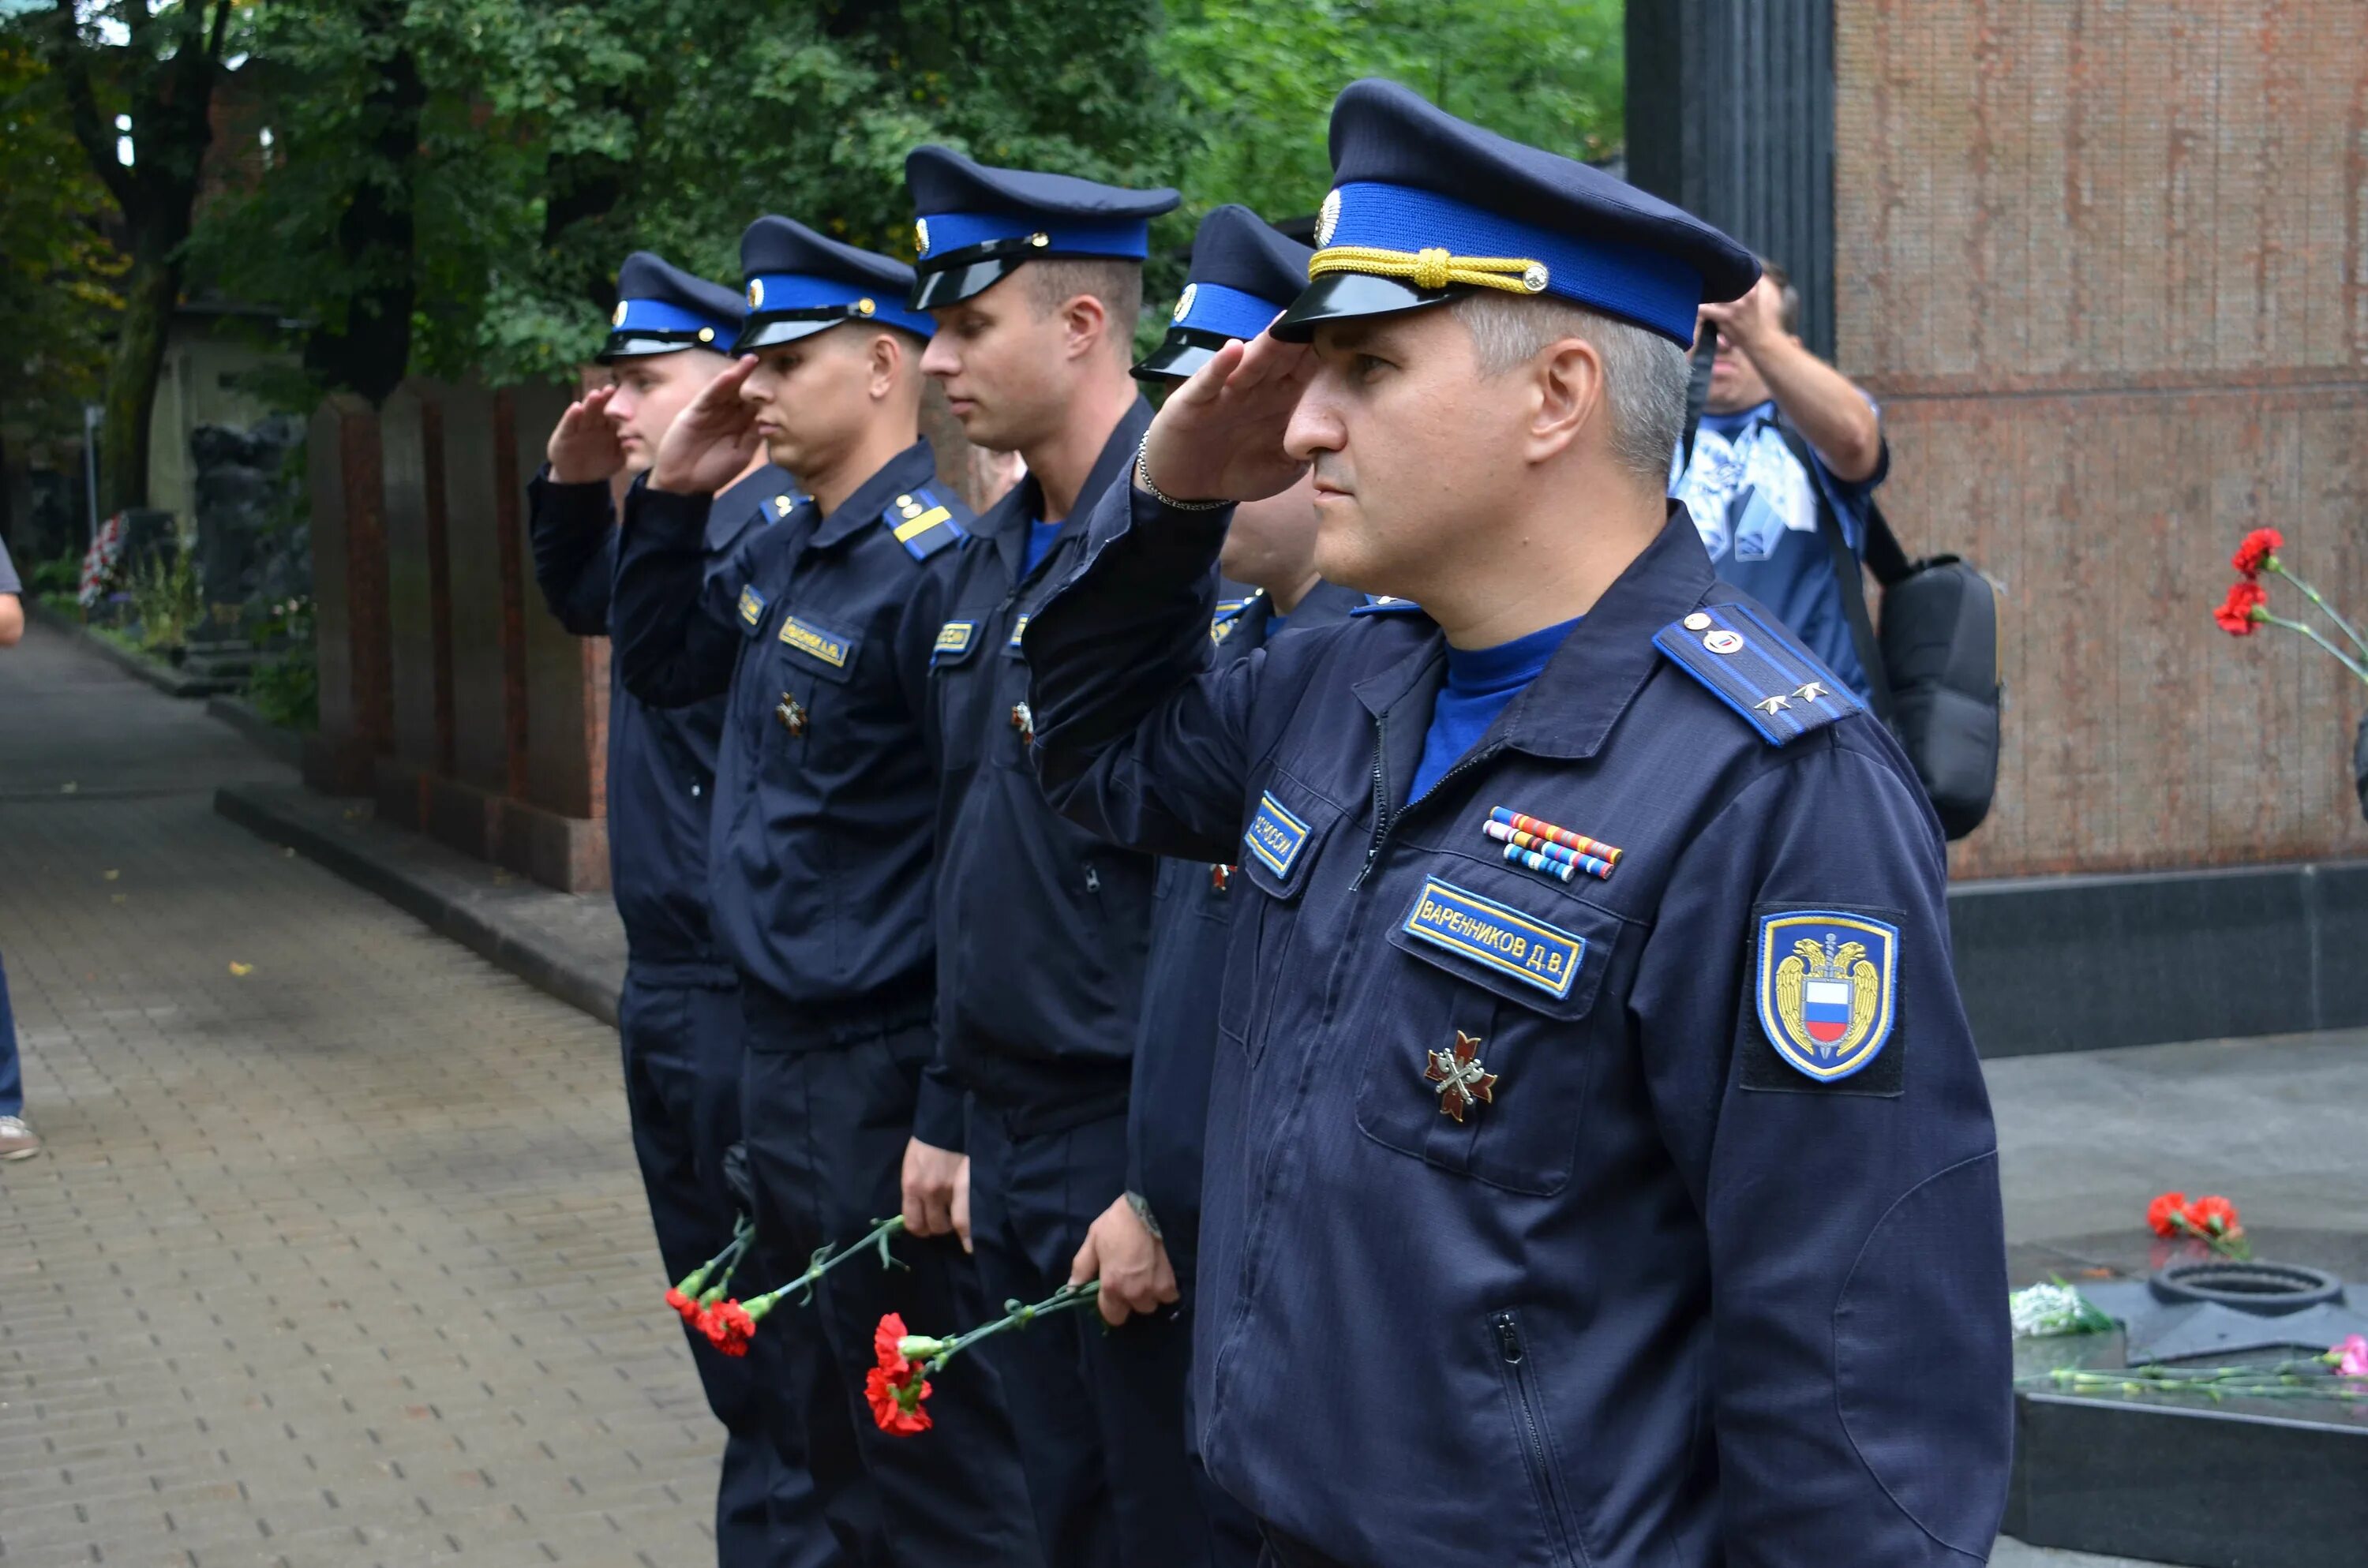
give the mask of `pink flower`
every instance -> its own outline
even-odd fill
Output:
[[[2338,1375],[2348,1378],[2368,1378],[2368,1336],[2355,1333],[2329,1349],[2328,1358],[2337,1360]]]

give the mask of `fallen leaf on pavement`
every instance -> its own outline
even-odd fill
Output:
[[[234,976],[243,977],[251,973],[254,968],[252,964],[233,960],[229,963],[229,971]]]

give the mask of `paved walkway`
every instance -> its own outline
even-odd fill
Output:
[[[707,1520],[716,1442],[670,1313],[630,1153],[610,1032],[321,869],[213,814],[217,784],[289,777],[191,701],[175,703],[39,629],[0,657],[0,933],[25,1052],[29,1111],[50,1151],[0,1171],[0,1564],[641,1564],[667,1568],[713,1562]]]

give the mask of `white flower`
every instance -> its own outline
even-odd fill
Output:
[[[2042,1337],[2084,1332],[2083,1320],[2091,1310],[2075,1290],[2059,1284],[2041,1283],[2009,1293],[2009,1309],[2013,1334],[2019,1337]]]

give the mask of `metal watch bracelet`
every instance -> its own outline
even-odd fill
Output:
[[[1170,497],[1155,485],[1148,475],[1146,460],[1148,434],[1139,443],[1133,476],[1137,486],[1157,503],[1170,509],[1191,512],[1217,510],[1235,504],[1224,499],[1189,501]]]

